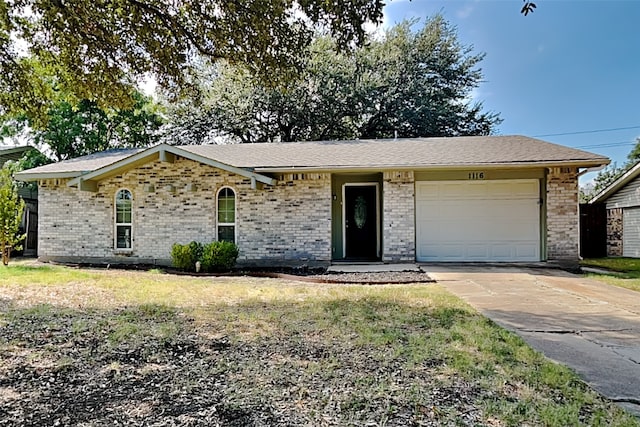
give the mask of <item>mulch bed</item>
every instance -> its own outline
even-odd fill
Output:
[[[327,272],[327,268],[319,267],[308,267],[292,268],[282,267],[268,268],[264,267],[256,268],[239,268],[229,272],[211,273],[198,273],[181,271],[172,268],[162,267],[162,270],[170,274],[210,277],[223,276],[244,276],[274,278],[314,283],[347,284],[363,284],[367,285],[388,284],[431,283],[436,281],[423,271],[379,272]],[[159,266],[136,264],[129,265],[79,264],[66,264],[67,266],[132,270],[146,270],[157,269]]]

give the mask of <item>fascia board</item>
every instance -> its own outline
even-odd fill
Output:
[[[353,166],[297,166],[288,167],[284,166],[278,167],[256,167],[256,172],[271,173],[315,172],[356,172],[389,171],[395,170],[404,171],[450,170],[463,170],[473,168],[502,169],[523,168],[538,168],[561,167],[573,166],[574,167],[599,167],[609,164],[610,159],[601,159],[603,160],[581,161],[547,162],[514,162],[492,163],[476,163],[449,165],[387,165],[373,166],[369,165]]]
[[[87,173],[87,171],[54,172],[44,173],[30,173],[26,171],[16,173],[14,177],[18,180],[27,182],[40,180],[47,179],[65,179],[78,177],[84,173]]]

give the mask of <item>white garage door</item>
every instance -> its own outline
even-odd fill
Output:
[[[628,257],[640,257],[640,208],[623,208],[623,256]]]
[[[537,180],[500,180],[498,181],[440,181],[416,182],[416,197],[417,257],[418,261],[540,261],[540,223],[539,184]]]

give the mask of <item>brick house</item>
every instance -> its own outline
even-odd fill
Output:
[[[71,262],[168,263],[173,242],[232,240],[240,247],[240,264],[325,264],[340,260],[376,260],[386,262],[495,261],[577,261],[579,252],[578,180],[580,170],[609,163],[606,157],[522,136],[485,136],[471,137],[184,146],[160,145],[146,149],[108,151],[21,172],[18,179],[39,182],[39,258]]]
[[[588,202],[593,205],[602,204],[606,206],[606,256],[640,257],[640,162],[631,168]]]

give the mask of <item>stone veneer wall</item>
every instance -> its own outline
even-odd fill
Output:
[[[546,207],[547,217],[547,260],[560,260],[577,261],[579,257],[579,235],[580,231],[579,222],[578,187],[577,169],[573,168],[550,168],[547,177],[546,187],[547,193]]]
[[[623,208],[615,208],[613,209],[607,209],[607,256],[623,256]]]
[[[267,260],[288,261],[329,261],[331,256],[331,191],[329,174],[290,174],[281,177],[275,186],[265,185],[263,189],[252,190],[250,179],[189,160],[177,157],[175,163],[152,162],[100,182],[97,192],[89,192],[67,187],[67,180],[40,180],[39,247],[39,256],[44,259],[102,259],[111,262],[153,262],[166,263],[170,258],[171,244],[193,241],[208,242],[216,239],[216,198],[218,189],[229,185],[236,193],[236,233],[240,254],[239,261]],[[114,250],[114,230],[113,209],[115,193],[122,188],[130,190],[133,196],[133,250],[129,253]]]
[[[415,180],[413,171],[392,171],[383,173],[383,245],[382,260],[388,262],[415,261]]]

